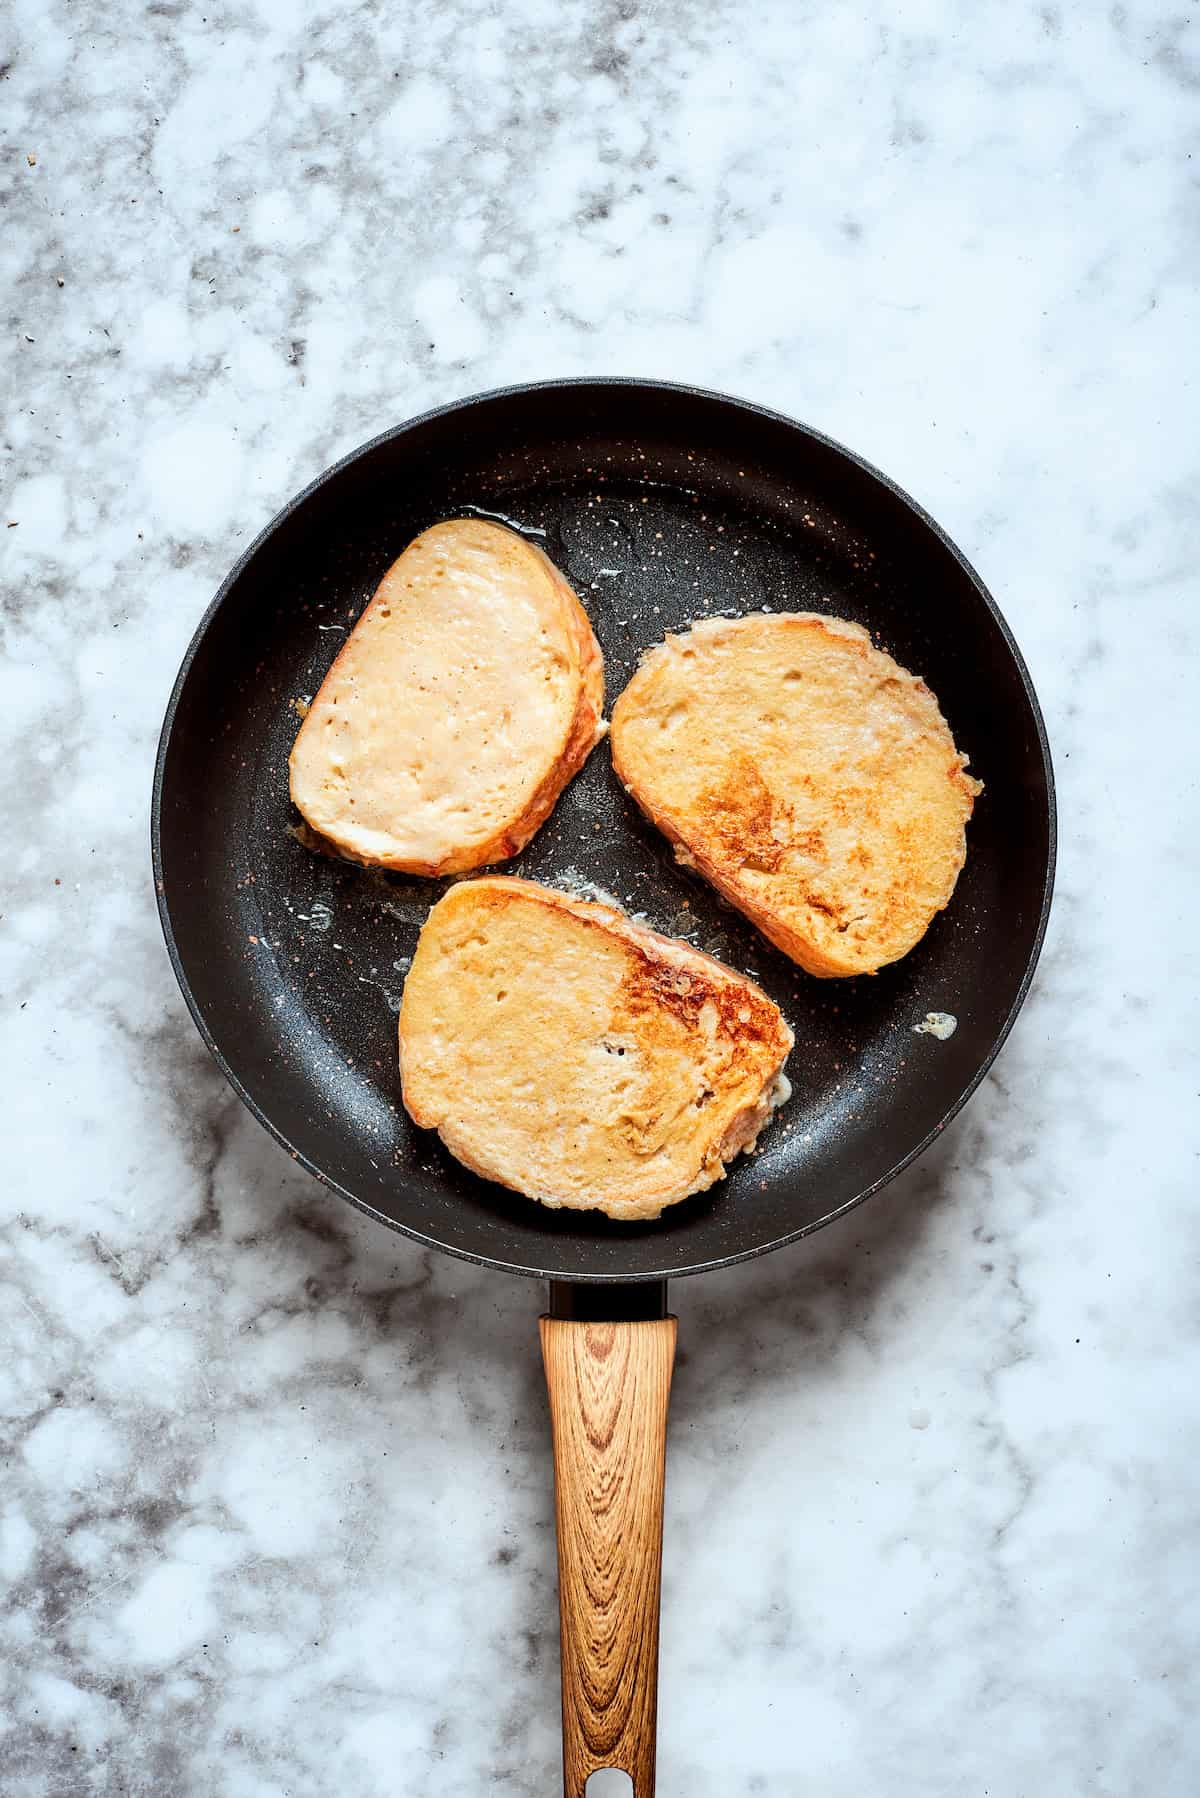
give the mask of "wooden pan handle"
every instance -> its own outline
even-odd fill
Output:
[[[635,1798],[654,1798],[655,1782],[658,1658],[666,1423],[676,1338],[675,1318],[627,1322],[581,1322],[543,1316],[540,1327],[553,1430],[559,1579],[565,1798],[583,1798],[590,1773],[601,1768],[622,1768],[633,1780]]]

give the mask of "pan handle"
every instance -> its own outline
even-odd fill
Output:
[[[552,1314],[539,1322],[550,1404],[554,1449],[561,1645],[564,1798],[583,1798],[590,1773],[602,1768],[622,1768],[633,1780],[635,1798],[655,1798],[658,1657],[666,1422],[676,1339],[676,1319],[644,1312],[665,1309],[665,1284],[640,1289],[639,1316],[613,1321],[612,1289],[559,1288],[552,1288]]]

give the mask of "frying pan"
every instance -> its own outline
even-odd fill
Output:
[[[964,1103],[998,1052],[1026,993],[1044,934],[1051,894],[1055,828],[1051,763],[1038,703],[1014,640],[977,575],[931,519],[889,480],[825,436],[764,409],[711,393],[655,382],[586,379],[510,388],[439,409],[374,439],[315,481],[269,525],[225,580],[188,650],[168,707],[154,777],[152,841],[160,913],[174,969],[201,1034],[240,1097],[289,1152],[337,1194],[420,1242],[510,1273],[550,1279],[550,1308],[541,1326],[555,1448],[566,1798],[579,1798],[593,1769],[618,1766],[651,1798],[654,1773],[664,1438],[676,1325],[666,1312],[666,1282],[761,1254],[813,1231],[871,1195],[913,1159]],[[819,982],[802,973],[683,867],[622,791],[601,745],[510,872],[614,896],[629,909],[754,975],[794,1026],[791,1103],[727,1179],[647,1225],[617,1225],[597,1213],[552,1212],[474,1177],[407,1119],[399,1102],[395,1011],[420,924],[445,885],[355,868],[310,852],[288,802],[287,757],[301,711],[388,565],[423,527],[466,511],[502,519],[543,546],[582,596],[604,650],[610,703],[648,645],[699,617],[756,610],[817,610],[856,620],[931,686],[985,790],[968,830],[969,856],[950,905],[908,957],[872,978]],[[915,1030],[930,1010],[952,1014],[958,1027],[946,1041]]]

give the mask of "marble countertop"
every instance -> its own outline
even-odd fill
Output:
[[[101,1794],[297,1798],[558,1791],[557,1640],[548,1433],[535,1326],[543,1291],[431,1255],[351,1214],[294,1167],[228,1092],[185,1015],[160,939],[146,855],[150,766],[165,697],[195,623],[234,556],[292,492],[357,442],[431,404],[521,378],[619,372],[692,380],[783,408],[860,450],[922,501],[974,559],[1018,634],[1044,703],[1061,787],[1058,899],[1034,992],[994,1072],[933,1153],[849,1220],[759,1263],[673,1288],[681,1333],[668,1473],[660,1765],[663,1794],[958,1798],[1190,1798],[1200,1788],[1195,1561],[1200,1363],[1196,1307],[1196,393],[1196,19],[1172,7],[735,6],[731,1],[321,8],[271,1],[94,8],[16,0],[1,44],[6,291],[3,732],[9,821],[1,931],[7,1148],[2,1223],[0,1751],[5,1798]]]

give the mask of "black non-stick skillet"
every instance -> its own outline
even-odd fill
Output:
[[[642,381],[575,381],[514,388],[448,406],[380,436],[319,478],[273,521],[230,573],[195,635],[170,700],[154,775],[153,854],[160,910],[173,965],[200,1032],[237,1092],[286,1149],[339,1195],[421,1242],[505,1271],[551,1279],[543,1342],[554,1423],[562,1627],[565,1793],[578,1798],[593,1768],[624,1766],[641,1798],[653,1793],[663,1441],[674,1341],[665,1281],[761,1254],[816,1229],[874,1192],[917,1155],[971,1094],[1004,1041],[1028,987],[1049,914],[1054,852],[1053,778],[1042,717],[1019,650],[979,578],[931,519],[881,474],[816,432],[760,408],[702,391]],[[631,911],[755,975],[794,1026],[793,1096],[754,1156],[737,1162],[724,1182],[644,1226],[618,1226],[598,1215],[550,1211],[475,1178],[407,1120],[399,1101],[395,1011],[419,927],[444,885],[358,869],[312,853],[289,806],[286,759],[303,708],[390,561],[429,523],[471,511],[504,520],[543,546],[580,593],[604,650],[610,702],[646,647],[696,618],[758,610],[820,610],[862,622],[901,663],[927,679],[984,789],[968,831],[968,859],[951,903],[910,956],[871,979],[819,982],[800,972],[676,861],[616,782],[603,744],[509,872],[613,895]],[[916,1029],[931,1011],[957,1020],[947,1040]]]

